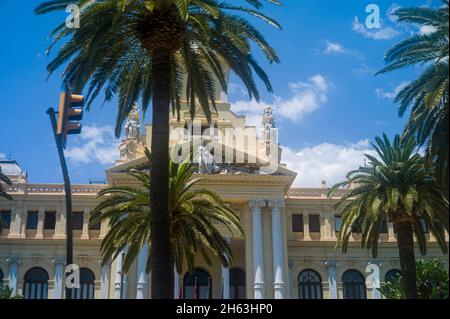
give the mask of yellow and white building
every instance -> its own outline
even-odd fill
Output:
[[[221,147],[225,150],[231,150],[233,157],[243,155],[244,163],[213,167],[212,171],[200,170],[198,175],[204,177],[200,185],[213,189],[238,212],[245,232],[244,236],[227,235],[234,255],[232,268],[224,268],[217,259],[212,258],[213,264],[208,266],[199,257],[196,272],[192,275],[185,273],[180,277],[176,274],[175,297],[192,298],[195,282],[198,298],[324,298],[328,299],[361,298],[381,298],[379,292],[371,287],[372,283],[384,282],[400,268],[394,228],[392,224],[386,224],[381,239],[378,259],[371,259],[370,251],[360,248],[358,234],[354,235],[347,254],[343,255],[335,245],[340,222],[339,212],[332,209],[335,198],[327,198],[327,185],[323,182],[321,188],[295,188],[291,186],[296,177],[295,173],[278,161],[275,173],[265,173],[261,168],[264,161],[252,161],[248,142],[241,145],[233,137]],[[66,216],[63,184],[29,184],[25,173],[14,160],[1,160],[0,167],[14,182],[9,191],[14,201],[0,200],[0,211],[6,226],[0,236],[0,283],[7,284],[16,292],[28,298],[64,298],[64,266],[66,227]],[[108,231],[108,223],[89,227],[90,214],[98,202],[96,194],[107,185],[101,184],[72,185],[73,205],[74,261],[81,269],[81,288],[76,291],[76,297],[101,299],[116,298],[144,299],[151,298],[149,276],[145,272],[145,263],[148,253],[148,247],[142,251],[131,270],[125,274],[121,271],[121,255],[104,266],[99,263],[99,249],[101,241]],[[149,146],[151,139],[151,126],[146,126],[146,135],[140,136],[139,115],[133,111],[126,126],[126,136],[120,147],[121,157],[114,166],[106,171],[108,185],[135,184],[126,173],[129,168],[137,167],[145,161],[141,143],[144,139]],[[217,130],[210,137],[214,141],[218,134],[227,128],[245,129],[245,117],[236,115],[230,109],[230,104],[219,98],[217,103],[218,113],[213,115],[211,127]],[[185,107],[181,112],[181,121],[172,118],[171,125],[175,133],[177,128],[190,128],[196,124],[203,129],[209,127],[205,118],[200,115],[192,122],[188,111]],[[171,136],[171,147],[199,139],[199,135],[180,130]],[[448,259],[441,252],[434,238],[430,234],[427,258],[440,258],[448,265]],[[270,145],[270,130],[264,130],[262,141],[253,147],[264,150]],[[274,122],[270,108],[265,108],[263,127],[274,127]]]

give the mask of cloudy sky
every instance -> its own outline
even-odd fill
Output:
[[[269,74],[274,88],[274,93],[265,92],[261,84],[261,104],[249,100],[238,78],[231,76],[229,99],[235,112],[246,115],[250,125],[260,124],[262,107],[269,104],[275,109],[280,140],[283,147],[283,162],[299,174],[294,185],[300,187],[317,187],[323,179],[330,185],[342,179],[348,171],[364,163],[364,154],[371,151],[369,141],[383,132],[392,135],[402,131],[404,119],[399,119],[393,99],[398,91],[419,73],[420,69],[410,69],[375,77],[374,73],[383,67],[383,56],[387,49],[410,34],[432,32],[425,28],[417,29],[397,22],[391,12],[400,7],[441,5],[439,1],[416,0],[392,1],[381,0],[368,2],[349,0],[284,0],[286,8],[266,7],[265,11],[283,24],[282,32],[259,24],[261,30],[277,50],[282,62],[276,65],[268,65],[258,51],[255,55]],[[10,157],[16,159],[24,170],[28,171],[30,182],[62,182],[57,156],[46,110],[50,106],[57,107],[61,72],[57,72],[47,80],[46,65],[51,59],[44,54],[49,42],[47,35],[65,17],[64,13],[37,17],[31,11],[40,1],[35,0],[18,3],[11,0],[0,0],[0,22],[2,45],[0,52],[0,93],[2,97],[0,104],[0,157]],[[117,108],[115,102],[104,104],[100,98],[85,115],[82,135],[71,138],[67,153],[72,182],[85,183],[92,179],[105,179],[104,170],[113,165],[118,156],[118,142],[112,134]],[[369,29],[366,25],[366,5],[370,3],[377,4],[381,11],[381,24],[379,29]],[[144,121],[151,122],[148,114]]]

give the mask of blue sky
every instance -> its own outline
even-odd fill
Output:
[[[257,24],[281,57],[281,64],[267,65],[259,52],[255,54],[269,74],[274,88],[274,94],[266,93],[261,85],[262,103],[274,105],[280,132],[280,142],[284,147],[283,160],[292,169],[299,173],[295,186],[318,186],[323,178],[331,184],[342,178],[348,170],[362,163],[363,154],[369,150],[367,141],[384,131],[391,135],[402,130],[405,119],[399,119],[393,99],[394,93],[403,84],[417,76],[419,69],[408,69],[375,78],[374,73],[382,67],[384,54],[389,47],[412,33],[427,31],[396,23],[389,14],[392,9],[406,6],[439,5],[440,1],[412,0],[383,1],[325,0],[284,0],[286,7],[266,6],[265,11],[279,21],[283,27],[283,31]],[[50,106],[57,107],[60,84],[60,74],[56,73],[47,81],[46,65],[51,59],[45,55],[45,50],[50,42],[47,37],[52,28],[65,19],[65,13],[42,16],[34,16],[33,9],[40,1],[34,0],[22,1],[0,0],[0,31],[2,41],[0,55],[0,156],[11,156],[28,172],[30,181],[37,183],[57,183],[62,181],[57,156],[46,110]],[[117,142],[111,134],[117,108],[115,103],[103,104],[99,98],[90,111],[84,115],[84,135],[71,138],[68,153],[71,176],[73,183],[86,183],[90,179],[105,179],[104,170],[112,166],[118,154]],[[229,98],[234,111],[248,115],[250,122],[258,121],[261,107],[242,94],[242,85],[232,76]],[[371,3],[377,4],[381,11],[381,29],[369,30],[364,25],[367,14],[364,9]],[[151,122],[148,115],[144,123]]]

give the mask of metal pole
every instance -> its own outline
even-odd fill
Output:
[[[63,148],[61,137],[57,133],[57,127],[55,111],[52,107],[47,110],[47,114],[49,115],[56,143],[61,167],[64,180],[65,195],[66,205],[66,266],[73,264],[73,243],[72,220],[72,206],[71,187],[65,158]],[[66,294],[65,295],[66,299],[72,299],[72,289],[66,286]],[[66,272],[66,278],[70,274]]]

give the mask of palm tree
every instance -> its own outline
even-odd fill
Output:
[[[12,200],[12,197],[8,194],[6,192],[4,188],[3,187],[3,183],[9,186],[11,185],[11,182],[9,178],[1,172],[1,168],[0,171],[0,198],[4,198],[8,200]],[[3,225],[4,223],[0,215],[0,232],[3,228]]]
[[[0,171],[0,197],[2,197],[9,200],[12,200],[12,197],[8,194],[6,192],[3,187],[2,183],[3,183],[9,186],[11,185],[11,182],[9,178]]]
[[[170,244],[177,271],[181,274],[183,267],[183,263],[187,265],[189,271],[193,271],[195,255],[199,253],[207,263],[211,265],[210,253],[218,257],[223,265],[228,267],[231,265],[232,253],[227,241],[220,232],[220,225],[234,235],[244,234],[237,214],[223,202],[215,192],[205,188],[192,189],[202,178],[193,178],[194,166],[186,162],[179,164],[170,162],[169,205]],[[139,186],[121,186],[106,188],[99,193],[99,197],[104,198],[94,211],[90,224],[97,224],[105,220],[109,221],[110,229],[101,244],[101,256],[104,263],[115,258],[126,248],[123,267],[126,273],[146,243],[151,246],[152,218],[152,211],[149,204],[149,191],[151,179],[148,169],[144,170],[133,170],[128,173],[131,177],[139,182]],[[147,262],[147,272],[151,270],[150,257]],[[147,150],[147,155],[150,161],[150,155]]]
[[[426,29],[430,32],[415,34],[397,44],[386,53],[385,61],[388,65],[377,74],[384,73],[408,66],[425,65],[427,66],[419,77],[405,86],[397,95],[395,101],[399,103],[399,115],[403,116],[407,110],[411,108],[409,120],[405,129],[406,133],[415,137],[420,145],[427,145],[427,156],[429,163],[435,166],[438,179],[446,186],[447,194],[449,187],[449,150],[448,146],[449,140],[449,90],[449,5],[448,0],[444,0],[444,7],[433,9],[424,7],[399,9],[395,14],[400,22],[412,23]]]
[[[383,223],[392,222],[397,231],[397,240],[404,288],[407,298],[416,298],[417,294],[414,243],[415,238],[422,254],[426,254],[426,238],[421,223],[425,221],[439,244],[443,252],[448,252],[443,229],[449,230],[448,199],[441,185],[434,176],[434,172],[426,166],[425,160],[417,151],[417,145],[414,138],[396,135],[392,144],[384,133],[382,138],[377,137],[372,145],[379,158],[366,154],[369,164],[356,170],[349,172],[345,181],[335,185],[330,189],[329,196],[335,194],[338,189],[345,187],[349,189],[344,196],[339,199],[335,205],[335,209],[342,208],[342,224],[339,234],[339,241],[342,245],[342,252],[346,252],[351,235],[355,232],[362,234],[361,244],[362,248],[371,248],[372,255],[376,258],[380,232]]]
[[[156,298],[173,298],[172,254],[170,250],[168,205],[169,173],[169,118],[170,108],[179,115],[181,100],[184,93],[192,116],[195,116],[197,102],[209,121],[211,117],[211,109],[216,110],[215,99],[216,79],[222,90],[227,91],[226,73],[221,63],[227,64],[246,86],[250,97],[258,101],[260,96],[254,78],[254,73],[262,80],[268,91],[272,91],[271,84],[265,72],[258,64],[252,54],[252,43],[261,49],[270,63],[279,62],[277,54],[260,33],[242,14],[248,14],[280,29],[278,22],[261,13],[262,0],[246,0],[247,6],[237,6],[214,0],[103,0],[99,1],[77,0],[80,7],[80,29],[68,29],[63,22],[52,33],[54,41],[50,47],[65,40],[57,55],[47,66],[50,74],[66,63],[62,79],[71,84],[75,92],[87,87],[87,109],[104,87],[106,102],[117,95],[119,103],[115,135],[120,136],[122,125],[134,102],[141,98],[144,114],[152,100],[152,160],[150,200],[152,213],[152,295]],[[38,14],[64,10],[74,0],[55,0],[44,2],[34,11]],[[265,0],[271,3],[282,4],[277,0]]]

